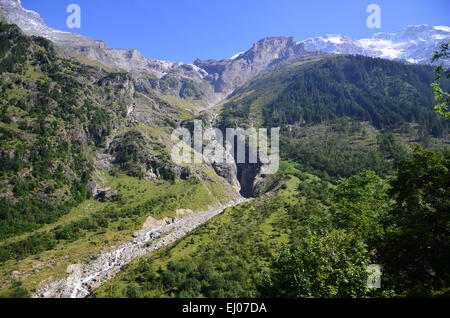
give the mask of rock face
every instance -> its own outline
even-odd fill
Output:
[[[161,226],[164,225],[168,225],[174,223],[174,220],[175,219],[166,217],[166,218],[159,220],[158,220],[151,216],[149,216],[144,224],[142,228],[142,230],[147,230],[147,231]]]
[[[260,172],[260,164],[238,164],[238,175],[239,181],[241,188],[240,192],[242,196],[246,197],[250,197],[254,196],[254,192],[257,179],[261,177]]]
[[[214,170],[215,170],[216,174],[222,177],[231,185],[232,185],[235,190],[239,192],[241,191],[241,186],[239,181],[237,177],[238,173],[238,170],[236,162],[233,157],[231,153],[227,152],[223,146],[216,141],[214,143],[216,148],[224,153],[224,157],[222,161],[216,161],[214,156],[206,157],[205,158],[209,163]]]
[[[108,187],[107,188],[101,189],[98,190],[98,194],[95,197],[95,199],[101,202],[104,202],[112,200],[112,199],[118,195],[118,191],[112,189]]]
[[[237,167],[236,163],[227,163],[225,162],[221,163],[211,162],[212,166],[217,174],[222,177],[239,192],[240,190],[241,192],[241,185],[238,179],[237,178]]]
[[[102,202],[110,201],[111,200],[118,195],[118,191],[112,189],[108,187],[104,188],[100,188],[98,184],[96,182],[90,181],[87,186],[87,190],[91,192],[94,199],[99,201]]]
[[[0,22],[4,22],[8,23],[10,22],[8,18],[6,16],[0,6]]]
[[[200,60],[196,60],[194,64],[203,69],[209,74],[206,79],[215,89],[216,93],[221,94],[224,98],[231,93],[238,87],[243,85],[255,77],[268,71],[275,66],[290,59],[305,55],[306,51],[303,44],[296,44],[294,37],[272,37],[265,38],[255,43],[251,49],[244,53],[239,54],[232,59],[220,60],[208,60],[204,61]]]

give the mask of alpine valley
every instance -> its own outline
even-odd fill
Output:
[[[431,86],[435,78],[432,54],[450,40],[450,26],[411,25],[396,33],[379,33],[367,39],[353,39],[343,35],[329,35],[300,41],[284,36],[261,39],[245,52],[223,60],[196,60],[191,64],[154,60],[133,49],[110,48],[102,41],[49,28],[38,13],[24,9],[20,0],[0,0],[0,296],[45,298],[118,297],[247,297],[366,297],[449,296],[450,276],[450,158],[449,121],[433,110],[436,102]],[[261,174],[261,163],[237,163],[236,153],[227,153],[232,162],[222,163],[206,159],[204,163],[176,164],[171,158],[174,128],[186,128],[193,132],[196,119],[225,133],[227,128],[280,128],[280,169],[274,176]],[[380,264],[384,288],[368,288],[369,264]],[[450,90],[450,81],[443,76],[440,84],[444,93]],[[441,60],[444,68],[449,66],[448,56]]]

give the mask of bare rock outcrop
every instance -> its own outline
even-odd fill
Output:
[[[261,40],[254,44],[252,48],[246,52],[239,55],[235,59],[215,60],[197,60],[193,63],[210,74],[205,79],[214,87],[216,93],[221,94],[225,97],[232,93],[235,89],[245,84],[255,77],[268,71],[276,65],[289,59],[301,56],[306,54],[303,44],[297,44],[293,37],[270,37]]]

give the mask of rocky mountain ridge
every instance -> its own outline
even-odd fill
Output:
[[[48,27],[38,13],[24,8],[19,0],[0,0],[0,6],[10,21],[19,26],[25,34],[44,37],[50,40],[68,52],[81,55],[91,60],[99,61],[101,63],[116,70],[127,71],[146,71],[159,78],[167,74],[170,74],[176,77],[185,77],[197,81],[201,81],[203,77],[207,75],[206,72],[191,64],[178,63],[165,61],[154,60],[143,56],[138,50],[132,49],[124,49],[110,48],[102,41],[72,33],[64,32]]]
[[[283,62],[306,55],[307,53],[303,44],[296,44],[294,37],[272,37],[265,38],[255,43],[251,49],[243,53],[238,54],[231,59],[219,60],[208,60],[204,61],[197,59],[194,64],[203,69],[209,74],[205,79],[214,87],[216,93],[226,97],[230,94],[237,88],[248,82],[252,79],[261,74],[268,71],[275,66]]]
[[[355,54],[405,62],[415,64],[428,64],[433,53],[442,43],[450,40],[450,28],[446,26],[437,26],[423,25],[409,26],[396,33],[378,33],[369,38],[357,40],[343,35],[327,35],[298,42],[292,37],[273,37],[265,38],[255,43],[248,51],[239,53],[229,59],[215,60],[197,60],[192,64],[170,62],[154,60],[143,56],[138,50],[109,48],[104,42],[76,34],[56,30],[48,27],[38,13],[23,8],[20,0],[0,0],[0,6],[11,21],[16,24],[28,35],[39,35],[51,40],[66,51],[98,62],[113,69],[139,74],[138,79],[146,81],[145,72],[160,79],[169,76],[179,80],[191,80],[198,84],[208,105],[213,105],[227,98],[237,88],[247,83],[254,78],[271,70],[278,65],[315,54],[327,53],[334,54]]]

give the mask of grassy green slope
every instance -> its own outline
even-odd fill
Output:
[[[326,218],[329,205],[326,193],[330,190],[330,185],[316,177],[299,171],[294,164],[286,162],[282,164],[282,172],[269,181],[273,190],[260,198],[238,207],[232,208],[201,226],[182,239],[160,250],[151,253],[146,256],[127,265],[117,277],[94,292],[93,297],[258,297],[257,287],[262,281],[272,257],[283,244],[291,244],[308,229],[320,227],[320,222]]]
[[[52,280],[65,277],[67,265],[86,262],[93,258],[104,248],[130,240],[132,234],[141,228],[148,216],[152,216],[158,219],[166,217],[176,217],[176,209],[190,209],[194,211],[204,210],[211,206],[220,204],[219,198],[225,203],[234,198],[236,193],[224,191],[226,186],[219,187],[221,181],[217,176],[211,175],[211,180],[203,183],[193,181],[185,181],[181,180],[174,184],[163,180],[153,182],[124,175],[116,176],[103,175],[106,185],[118,190],[119,194],[115,200],[110,202],[101,202],[89,200],[71,209],[70,212],[54,223],[46,225],[38,230],[15,237],[0,243],[1,253],[4,258],[0,266],[0,295],[6,296],[10,295],[14,280],[11,276],[12,272],[16,271],[20,273],[19,278],[26,289],[32,291],[43,281],[47,279]],[[36,240],[40,244],[33,244]]]

